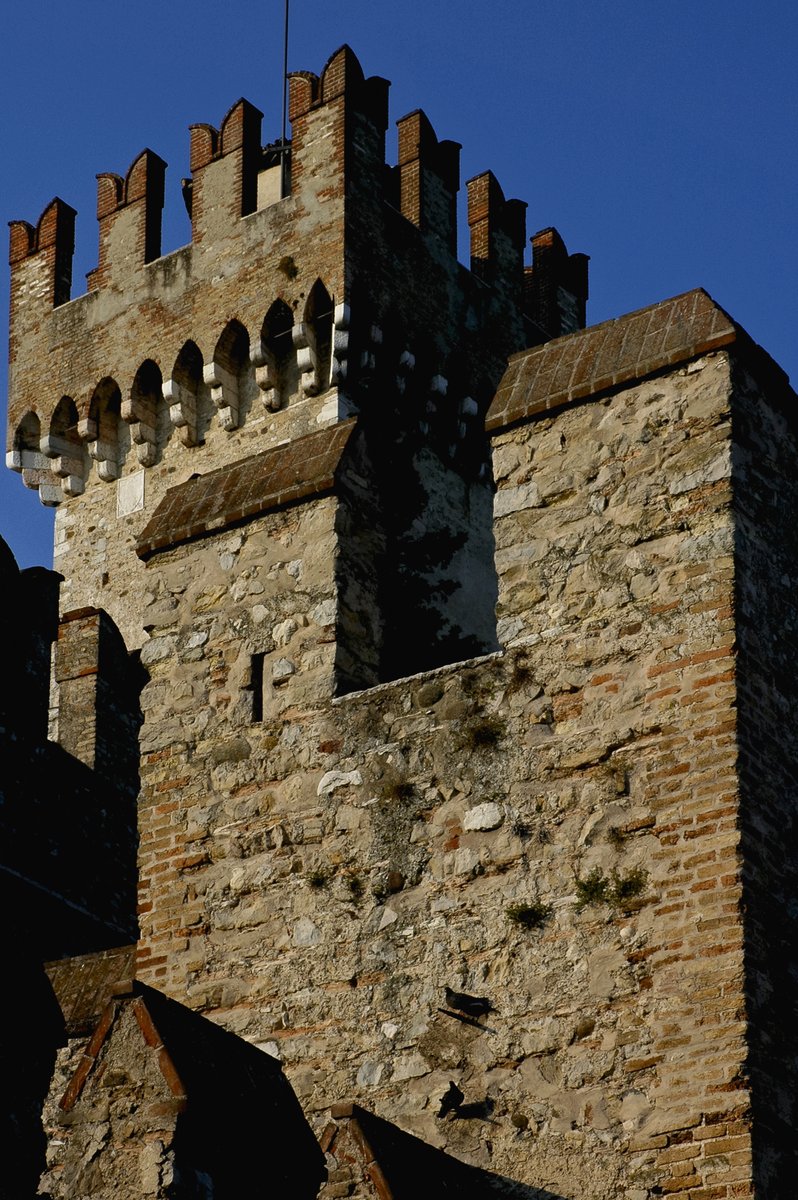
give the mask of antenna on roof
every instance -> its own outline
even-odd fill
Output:
[[[287,102],[288,80],[288,51],[289,29],[289,0],[285,0],[284,27],[283,71],[282,86],[282,115],[280,153],[281,171],[281,195],[286,196],[287,170],[286,172],[288,147],[287,140]]]

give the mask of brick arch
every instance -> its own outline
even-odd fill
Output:
[[[302,380],[302,389],[306,395],[315,395],[326,390],[329,385],[332,360],[332,340],[334,307],[332,298],[321,279],[317,278],[307,297],[302,322],[295,327],[293,335],[298,354],[298,365]]]
[[[203,355],[196,343],[189,338],[183,345],[176,358],[170,377],[163,380],[162,393],[169,407],[169,418],[172,426],[177,429],[181,441],[186,448],[198,445],[202,440],[199,418],[199,399],[204,380]]]
[[[22,418],[18,424],[13,436],[13,449],[23,454],[40,453],[41,427],[41,421],[34,409],[30,409]]]

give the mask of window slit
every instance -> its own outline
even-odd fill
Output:
[[[263,682],[265,653],[256,653],[251,656],[250,683],[252,701],[251,714],[251,723],[261,723],[263,719]]]

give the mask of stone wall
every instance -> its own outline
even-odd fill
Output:
[[[152,677],[143,697],[141,977],[280,1056],[308,1115],[317,1122],[335,1099],[347,1094],[458,1157],[563,1196],[645,1198],[655,1184],[675,1191],[744,1188],[749,1177],[735,759],[729,356],[721,352],[662,377],[496,434],[495,451],[500,654],[331,700],[334,628],[323,617],[334,605],[334,499],[318,500],[152,555],[146,567],[157,620],[142,654]],[[264,654],[264,720],[252,724],[247,671],[253,653]],[[445,986],[489,998],[493,1010],[477,1021],[447,1006]],[[458,1111],[437,1115],[452,1078],[465,1095]]]

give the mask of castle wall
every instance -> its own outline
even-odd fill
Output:
[[[10,909],[29,894],[17,957],[48,1031],[22,1104],[32,1154],[44,1155],[36,1114],[61,1034],[35,954],[87,955],[133,935],[130,805],[139,785],[139,977],[280,1059],[317,1133],[335,1108],[329,1197],[364,1178],[351,1154],[372,1111],[389,1144],[391,1123],[536,1199],[717,1200],[791,1195],[795,875],[794,603],[796,426],[785,378],[702,290],[566,337],[584,322],[587,258],[569,253],[553,228],[535,235],[532,267],[523,268],[524,210],[487,171],[467,183],[471,271],[456,262],[459,145],[439,140],[420,110],[400,119],[398,164],[386,164],[387,81],[365,76],[346,46],[317,75],[291,77],[291,194],[278,198],[279,149],[260,144],[260,113],[240,100],[220,126],[191,127],[190,246],[159,256],[165,163],[145,150],[124,176],[98,176],[99,256],[85,296],[69,300],[74,212],[56,199],[35,226],[11,222],[12,322],[8,462],[45,503],[58,505],[55,567],[63,575],[48,744],[45,733],[57,576],[4,570],[21,636],[11,649],[12,688],[0,714],[10,766],[0,815],[11,846],[2,875]],[[66,1018],[55,1087],[72,1071],[89,1027]],[[55,1190],[71,1188],[55,1136],[48,1161]],[[51,1134],[60,1123],[53,1090],[45,1112]]]
[[[58,622],[58,575],[39,567],[20,572],[5,543],[0,540],[0,564],[5,616],[4,698],[0,708],[0,843],[0,903],[6,916],[5,939],[6,982],[0,1012],[0,1050],[6,1083],[0,1109],[0,1142],[6,1150],[2,1189],[5,1196],[32,1196],[45,1163],[46,1143],[41,1118],[59,1048],[65,1041],[64,1020],[41,963],[44,959],[90,953],[136,936],[136,799],[138,788],[137,724],[125,650],[104,614],[92,610],[76,621]],[[53,641],[66,684],[57,701],[62,735],[47,741]],[[102,734],[115,733],[114,769],[110,772]],[[95,738],[98,714],[105,727]]]
[[[718,353],[646,383],[496,433],[498,624],[505,652],[332,700],[335,499],[318,499],[153,555],[146,568],[155,619],[142,655],[152,678],[143,695],[140,977],[279,1056],[309,1118],[318,1122],[333,1100],[348,1095],[460,1158],[564,1196],[645,1198],[655,1183],[676,1194],[745,1195],[749,1174],[736,794],[728,356]],[[445,986],[489,997],[495,1010],[475,1024],[446,1011]],[[253,653],[264,653],[264,719],[252,723],[247,671]],[[462,1112],[439,1118],[438,1103],[453,1078],[465,1095]]]

